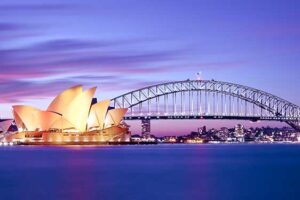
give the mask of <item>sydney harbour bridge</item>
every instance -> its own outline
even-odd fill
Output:
[[[300,131],[300,107],[284,99],[261,90],[237,84],[212,80],[189,80],[163,83],[146,87],[124,94],[112,99],[112,106],[116,108],[130,108],[124,120],[142,120],[142,132],[150,132],[150,120],[175,119],[181,120],[194,119],[207,119],[230,120],[242,120],[259,121],[264,120],[285,122],[298,131]]]

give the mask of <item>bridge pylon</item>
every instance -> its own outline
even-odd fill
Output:
[[[142,131],[141,133],[142,137],[147,138],[150,136],[151,132],[151,125],[150,121],[151,123],[150,119],[143,119],[141,120],[142,126]]]

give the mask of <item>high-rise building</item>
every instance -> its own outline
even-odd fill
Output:
[[[237,124],[235,127],[234,134],[238,141],[243,142],[244,142],[244,126],[240,124]]]

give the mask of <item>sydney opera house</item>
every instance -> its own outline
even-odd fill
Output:
[[[41,110],[30,106],[20,105],[13,106],[13,114],[15,123],[18,129],[18,131],[7,135],[1,140],[7,142],[15,142],[23,144],[92,144],[114,142],[124,142],[130,140],[130,134],[128,130],[128,126],[122,120],[127,110],[122,108],[116,109],[110,107],[110,100],[104,100],[96,103],[94,97],[96,87],[83,91],[81,84],[68,89],[59,94],[50,104],[46,110]]]

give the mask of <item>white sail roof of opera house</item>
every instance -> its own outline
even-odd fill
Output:
[[[13,113],[16,124],[19,130],[36,131],[46,131],[54,129],[59,129],[63,130],[68,129],[72,129],[81,132],[89,131],[90,129],[95,128],[101,130],[112,126],[116,126],[120,124],[127,110],[128,109],[110,109],[109,111],[110,100],[104,100],[92,105],[91,106],[92,100],[96,91],[96,87],[91,88],[83,91],[82,85],[78,85],[63,91],[53,100],[45,111],[32,107],[33,106],[19,105],[13,106]]]
[[[7,132],[10,127],[12,124],[13,120],[9,119],[5,119],[7,120],[0,120],[0,133],[2,131],[3,132]]]

